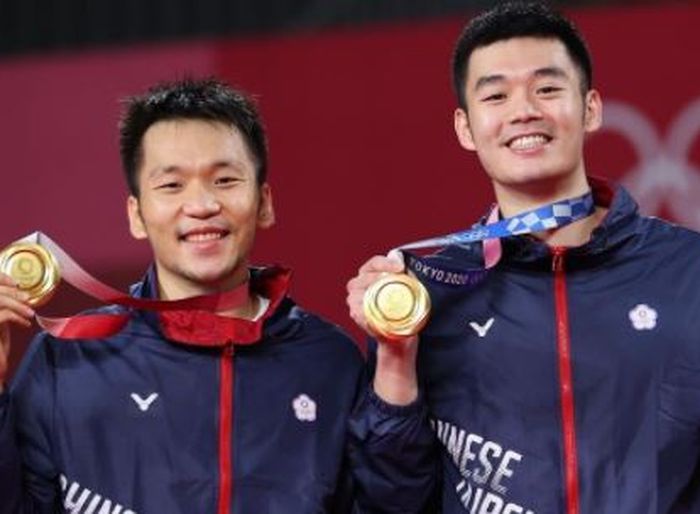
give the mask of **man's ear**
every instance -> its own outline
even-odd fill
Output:
[[[603,108],[601,96],[597,90],[592,89],[587,92],[585,100],[584,125],[584,130],[589,133],[596,131],[601,127],[603,120]]]
[[[148,236],[141,216],[139,202],[136,196],[130,195],[127,200],[127,212],[129,223],[130,234],[136,239],[147,239]]]
[[[271,188],[268,183],[265,183],[260,186],[260,201],[258,211],[258,228],[266,229],[274,225],[275,221],[275,215]]]
[[[475,151],[476,149],[470,126],[467,112],[461,108],[457,108],[454,112],[454,129],[461,146],[467,150]]]

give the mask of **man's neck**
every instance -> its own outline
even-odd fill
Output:
[[[515,188],[511,187],[504,187],[498,184],[494,184],[494,190],[502,217],[511,217],[558,201],[581,196],[591,190],[584,174],[578,174],[566,180],[561,180],[554,183],[545,183]],[[562,246],[573,247],[582,245],[588,242],[594,229],[600,224],[607,212],[606,208],[596,207],[595,211],[589,216],[556,229],[531,234],[551,246]]]
[[[228,317],[250,320],[254,320],[258,314],[260,306],[260,298],[254,294],[249,294],[243,305],[223,311],[217,312],[218,315]]]
[[[596,207],[595,211],[587,217],[553,230],[535,233],[532,235],[541,240],[551,247],[576,247],[585,244],[590,241],[593,230],[600,224],[607,213],[608,209],[601,207]]]
[[[246,289],[245,294],[245,299],[237,306],[215,313],[221,316],[245,319],[252,319],[257,315],[260,305],[259,298],[249,290],[250,278],[247,268],[246,272],[243,276],[236,277],[216,285],[205,284],[164,280],[159,275],[158,280],[158,290],[159,298],[163,300],[181,300],[194,297],[227,292],[239,287]]]
[[[584,195],[591,189],[584,172],[580,172],[563,177],[559,177],[549,180],[544,180],[523,184],[509,184],[493,183],[494,191],[501,214],[505,217],[511,217],[536,208],[559,201]]]

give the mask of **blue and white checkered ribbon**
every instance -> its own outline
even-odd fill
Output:
[[[405,250],[419,249],[472,243],[480,241],[555,229],[586,217],[593,213],[595,207],[593,193],[589,192],[581,196],[552,203],[491,224],[478,225],[468,230],[452,233],[439,237],[426,239],[400,246],[398,249]]]
[[[584,218],[592,214],[595,208],[593,196],[590,192],[579,197],[560,201],[495,222],[475,226],[471,229],[446,235],[441,237],[426,239],[398,247],[404,254],[406,266],[420,279],[450,287],[473,287],[485,279],[490,269],[497,264],[501,255],[500,238],[554,229]],[[423,257],[414,254],[406,250],[431,248],[480,242],[483,246],[484,266],[476,268],[463,268],[456,263],[437,254]],[[492,217],[498,213],[492,210]]]

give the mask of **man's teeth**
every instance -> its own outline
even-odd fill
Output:
[[[518,150],[525,150],[534,148],[542,145],[547,142],[547,138],[542,135],[530,135],[526,136],[520,137],[512,141],[510,145],[510,148]]]
[[[222,233],[216,232],[217,233],[211,232],[213,233],[203,233],[191,234],[186,236],[186,240],[192,242],[201,242],[219,239],[224,235]]]

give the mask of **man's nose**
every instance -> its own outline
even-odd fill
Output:
[[[521,92],[521,93],[514,95],[512,99],[512,111],[510,119],[511,123],[522,123],[542,118],[542,114],[537,101],[530,92]]]
[[[188,192],[183,205],[183,212],[189,216],[198,217],[208,217],[216,214],[221,211],[221,205],[214,191],[205,185],[195,185],[193,184]]]

